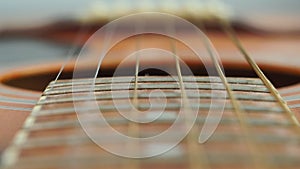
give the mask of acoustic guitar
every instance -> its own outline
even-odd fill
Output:
[[[1,169],[9,169],[108,168],[229,168],[300,168],[300,145],[299,124],[300,116],[300,79],[299,54],[300,35],[294,32],[282,33],[259,29],[250,24],[234,23],[223,17],[225,13],[212,12],[190,15],[167,9],[160,12],[175,13],[194,23],[202,31],[201,38],[187,27],[176,25],[176,17],[168,14],[144,13],[122,17],[119,25],[114,21],[105,25],[110,18],[90,19],[84,22],[72,21],[57,22],[46,26],[27,29],[3,31],[2,36],[23,36],[74,46],[65,59],[23,67],[10,69],[0,74],[0,104],[1,124],[0,131]],[[136,34],[117,41],[129,32],[149,30],[162,29],[170,35],[179,35],[198,48],[194,51],[184,40],[160,34],[150,33]],[[163,134],[168,133],[159,141],[143,141]],[[98,61],[103,50],[107,50],[102,61]],[[124,140],[113,132],[126,136]],[[106,30],[102,37],[99,29]],[[199,59],[197,51],[204,57]],[[115,45],[106,47],[109,42]],[[192,24],[183,20],[183,23]]]

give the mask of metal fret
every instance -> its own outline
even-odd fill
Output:
[[[255,107],[251,105],[242,105],[243,109],[248,112],[261,112],[266,114],[270,113],[274,113],[278,114],[279,113],[283,113],[283,110],[277,107],[267,107],[257,106]],[[48,115],[63,114],[73,113],[74,112],[74,108],[72,107],[68,107],[70,108],[56,108],[56,110],[55,111],[51,110],[43,110],[38,112],[34,112],[33,115],[36,116]],[[165,107],[165,110],[177,110],[181,107],[179,104],[175,103],[168,103],[168,104],[164,106],[160,104],[152,104],[152,108],[155,110],[156,109],[160,110]],[[204,103],[200,104],[192,104],[191,107],[193,109],[207,110],[210,108],[216,109],[220,109],[223,107],[222,106],[207,104],[209,103]],[[102,105],[98,107],[95,111],[98,111],[99,109],[103,112],[109,112],[116,111],[116,109],[114,105]],[[142,103],[144,104],[139,104],[139,109],[141,109],[146,110],[150,108],[149,104]],[[123,110],[130,110],[130,106],[126,104],[122,104],[122,105],[117,106]],[[225,105],[225,110],[232,110],[232,106],[230,105]],[[83,108],[82,111],[83,111],[87,108]],[[37,106],[41,106],[43,105],[39,105]]]
[[[285,98],[283,99],[289,102],[290,101],[299,101],[300,99],[300,94],[295,94],[295,95],[282,97]]]
[[[5,96],[0,96],[0,102],[11,103],[23,104],[30,105],[34,105],[36,104],[36,100],[26,99],[21,99]]]
[[[51,115],[42,116],[42,117],[47,118],[50,120],[35,123],[34,127],[26,129],[29,130],[36,131],[41,130],[56,129],[60,128],[77,127],[77,123],[78,123],[75,111],[70,115],[74,115],[74,119],[64,119],[64,114],[59,114],[63,120],[51,120]],[[261,119],[257,117],[250,117],[252,118],[247,118],[246,123],[254,127],[258,126],[258,127],[262,126],[263,127],[271,127],[278,126],[287,127],[292,126],[292,122],[291,124],[287,119],[281,118],[280,120],[271,118],[273,119]],[[166,114],[168,115],[163,115],[154,122],[155,123],[160,124],[171,124],[174,120],[175,122],[176,118],[175,115]],[[128,121],[123,118],[117,117],[107,117],[107,122],[112,125],[124,125],[128,124]],[[223,117],[220,122],[220,124],[226,125],[237,124],[238,122],[237,120],[231,117]],[[205,118],[201,115],[196,119],[199,124],[203,124],[205,122]],[[96,120],[91,120],[90,123],[97,125],[97,124]],[[35,118],[40,119],[40,115]],[[94,112],[97,113],[99,112]]]
[[[62,154],[58,155],[49,155],[46,157],[43,156],[29,157],[20,160],[20,162],[15,166],[20,169],[26,168],[37,169],[42,168],[45,166],[51,166],[51,168],[65,168],[75,163],[72,168],[94,168],[105,167],[109,166],[114,168],[118,168],[120,159],[118,157],[110,156],[98,152],[98,151],[91,153],[79,153],[74,150],[74,153],[67,156]],[[229,165],[229,166],[233,164],[238,165],[249,165],[249,156],[241,153],[229,152],[224,153],[216,150],[209,153],[209,159],[210,163],[216,165],[220,166]],[[153,165],[154,163],[158,165],[163,164],[170,167],[167,168],[173,168],[179,165],[179,166],[187,160],[186,154],[182,153],[178,156],[176,151],[175,153],[173,153],[177,155],[163,155],[158,158],[150,158],[142,161],[142,165],[145,166]],[[287,155],[277,154],[267,159],[273,163],[276,168],[280,168],[291,167],[300,165],[298,158],[292,155]]]
[[[290,108],[300,108],[300,104],[293,104],[295,105],[290,105]]]
[[[59,88],[56,90],[46,90],[44,94],[45,95],[55,95],[71,93],[79,93],[86,92],[90,91],[90,89],[83,86],[76,87],[76,85],[74,88],[70,87],[65,88],[63,87]],[[100,91],[111,91],[130,90],[134,90],[134,85],[131,85],[127,86],[123,84],[99,84],[101,85],[96,85],[94,89],[95,92]],[[173,82],[174,83],[155,83],[149,84],[146,83],[142,84],[138,84],[138,88],[141,89],[147,90],[148,89],[170,89],[175,90],[173,89],[178,89],[178,84]],[[267,93],[268,91],[267,87],[255,85],[250,85],[232,84],[232,90],[235,91],[263,92]],[[223,90],[225,89],[223,85],[221,84],[213,85],[205,83],[204,84],[200,83],[185,83],[186,90],[190,89],[217,90]]]
[[[35,138],[29,139],[27,143],[25,143],[22,147],[23,150],[28,150],[36,148],[40,148],[53,147],[59,146],[63,147],[63,146],[71,148],[73,146],[77,146],[89,144],[94,144],[83,132],[78,133],[69,135],[65,137],[57,136],[48,136],[39,138]],[[296,142],[300,142],[300,137],[294,137],[288,138],[283,135],[283,136],[271,134],[260,133],[254,135],[253,138],[257,143],[264,144],[286,144]],[[218,144],[227,143],[236,144],[244,140],[243,139],[240,134],[232,133],[217,133],[210,138],[210,143],[220,143]],[[109,143],[116,144],[119,142],[113,138],[109,133],[105,133],[98,137]],[[153,131],[149,131],[146,133],[142,133],[138,136],[143,137],[147,137],[151,136],[156,133]],[[173,137],[176,137],[176,133],[174,132]]]
[[[52,82],[49,84],[48,88],[51,87],[55,88],[58,87],[69,87],[73,85],[77,86],[84,85],[89,85],[95,80],[87,79],[73,79],[69,80],[58,80],[56,83]],[[216,77],[198,76],[194,77],[188,76],[183,76],[182,78],[184,82],[185,83],[189,82],[206,83],[222,83],[220,79]],[[140,76],[139,79],[139,83],[143,83],[164,82],[174,82],[178,81],[178,78],[174,77],[168,77],[170,76],[162,77],[163,76],[153,77],[150,76],[146,77]],[[263,85],[263,83],[260,79],[254,78],[239,78],[227,77],[228,83],[233,84],[238,84],[259,85]],[[111,84],[112,82],[117,83],[125,83],[132,82],[133,78],[125,76],[126,77],[110,78],[104,77],[100,79],[96,79],[95,81],[95,85],[104,84]]]
[[[33,110],[30,108],[24,108],[18,107],[8,106],[4,106],[0,105],[0,109],[9,110],[20,111],[24,112],[22,111],[29,112]]]
[[[51,122],[36,123],[32,126],[29,128],[23,128],[29,131],[36,131],[51,130],[55,129],[72,128],[80,128],[80,125],[76,118],[75,120],[59,120]],[[250,118],[246,120],[247,124],[252,126],[255,127],[255,126],[260,127],[273,127],[277,125],[279,125],[282,127],[291,127],[292,123],[285,121],[287,120],[278,121],[263,119],[254,118]],[[123,118],[111,118],[107,117],[107,122],[112,125],[127,125],[129,121]],[[170,124],[176,120],[176,117],[165,116],[165,117],[158,118],[154,123],[155,124]],[[238,124],[238,120],[230,118],[225,118],[225,117],[221,120],[220,124],[225,125]],[[197,123],[202,124],[205,122],[205,117],[198,117],[197,119]],[[101,124],[97,124],[97,120],[89,120],[91,121],[87,121],[93,125],[101,127]]]
[[[90,100],[94,98],[97,100],[110,100],[114,99],[117,100],[128,99],[132,99],[134,98],[134,94],[133,92],[127,93],[129,92],[116,91],[118,92],[95,92],[93,97],[77,94],[72,94],[50,95],[44,95],[39,103],[40,104],[62,103],[71,102],[77,102],[86,100]],[[249,92],[238,92],[240,93],[236,93],[236,95],[237,99],[241,100],[270,102],[274,102],[274,99],[270,94]],[[192,91],[194,90],[187,90],[187,97],[191,99],[195,98],[208,99],[222,99],[218,97],[220,96],[214,95],[208,91],[199,91],[202,93],[196,93]],[[160,97],[164,97],[170,99],[174,98],[172,99],[181,98],[179,90],[174,90],[170,91],[166,90],[164,94],[158,93],[153,93],[152,92],[151,97],[155,98]],[[142,92],[144,93],[141,93],[137,94],[139,98],[143,99],[148,98],[150,98],[150,93]],[[228,100],[228,97],[224,98]],[[72,96],[77,96],[73,98],[72,97]]]

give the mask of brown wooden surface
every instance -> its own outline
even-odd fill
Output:
[[[73,108],[73,102],[71,98],[72,87],[69,81],[59,81],[48,88],[43,94],[44,98],[38,102],[38,107],[31,116],[34,120],[23,132],[28,133],[28,137],[24,138],[21,148],[16,146],[18,155],[16,164],[11,167],[15,169],[26,168],[36,169],[45,168],[81,168],[85,167],[92,168],[97,168],[101,167],[110,168],[126,167],[128,162],[131,163],[130,159],[124,159],[112,155],[101,149],[88,138],[80,126],[77,119],[76,112],[72,111],[60,112],[61,108]],[[299,167],[300,163],[293,159],[299,158],[299,147],[293,143],[292,139],[297,142],[298,134],[293,125],[291,125],[287,114],[281,110],[274,100],[260,101],[257,100],[272,96],[260,80],[253,79],[249,79],[245,82],[238,78],[232,78],[228,80],[233,90],[235,95],[248,96],[254,96],[257,101],[250,99],[239,99],[239,102],[244,106],[247,113],[247,119],[252,121],[247,125],[251,130],[252,136],[259,139],[254,142],[251,138],[251,144],[257,147],[256,151],[264,158],[259,160],[259,166],[265,168],[261,160],[274,168],[288,168],[290,169]],[[194,126],[197,135],[190,133],[188,137],[181,142],[174,150],[166,153],[162,156],[146,159],[139,161],[139,167],[146,168],[161,167],[166,168],[187,168],[192,167],[189,161],[189,157],[197,156],[196,164],[203,165],[203,159],[201,155],[208,156],[209,166],[213,168],[249,168],[253,167],[253,156],[247,147],[244,138],[243,131],[232,108],[226,108],[223,115],[223,120],[210,140],[205,144],[197,144],[198,151],[194,154],[188,151],[189,144],[187,140],[190,136],[196,143],[198,132],[199,134],[208,112],[206,108],[200,108],[197,125]],[[118,88],[115,90],[107,91],[104,85],[110,85],[111,81],[109,77],[96,83],[96,90],[94,94],[98,97],[97,102],[100,107],[103,106],[101,111],[105,117],[116,130],[123,133],[129,132],[127,121],[114,109],[102,109],[106,106],[117,104],[121,105],[128,104],[124,99],[111,100],[102,98],[106,94],[111,95],[114,93],[120,95],[127,92]],[[170,87],[161,88],[164,92],[176,94],[179,96],[167,98],[167,104],[179,104],[181,99],[180,90],[177,83],[175,88],[170,86],[175,85],[164,77],[141,77],[139,84],[138,93],[141,94],[151,93],[152,89],[146,86],[168,84]],[[147,137],[165,130],[172,124],[173,118],[167,118],[169,122],[163,121],[151,125],[145,124],[139,124],[140,132],[137,136]],[[77,94],[83,96],[88,96],[89,88],[89,82],[85,79],[73,83],[76,89],[81,89]],[[102,125],[97,125],[97,118],[90,118],[89,123],[97,134],[102,133],[104,138],[111,135]],[[193,87],[196,83],[184,77],[185,84],[191,86],[186,88],[187,95],[198,93]],[[117,140],[106,140],[110,143],[125,150],[124,143]],[[210,97],[201,97],[200,106],[211,102]],[[146,98],[138,98],[139,105],[148,104],[150,99]],[[178,114],[178,109],[170,108],[166,107],[166,113],[173,114]],[[199,94],[211,94],[211,90],[199,87]],[[189,99],[190,105],[199,104],[197,96]],[[123,82],[119,82],[121,86],[131,81],[125,76]],[[97,116],[98,111],[92,111],[84,114]],[[153,104],[157,104],[161,105],[161,100],[157,98],[153,100]],[[143,151],[151,153],[151,149],[146,144]],[[245,87],[246,92],[240,88],[234,88],[234,86],[244,87],[244,85],[249,87]],[[207,81],[201,81],[197,84],[207,84]],[[230,100],[226,99],[226,105],[230,106]],[[258,107],[264,108],[266,110],[254,110]],[[80,104],[85,100],[77,100],[76,103]],[[200,81],[204,77],[195,77]],[[149,115],[157,111],[148,111]],[[222,84],[219,80],[216,84]],[[279,157],[282,160],[274,160]],[[279,112],[275,112],[276,107]],[[71,164],[69,160],[74,160]],[[260,89],[258,92],[254,89]],[[253,87],[252,91],[249,86]],[[121,120],[115,121],[116,118]],[[274,128],[274,123],[277,124]]]
[[[240,34],[241,39],[246,48],[264,70],[271,70],[275,72],[283,72],[297,76],[294,77],[299,77],[300,73],[300,66],[299,68],[300,58],[298,55],[300,52],[299,43],[300,45],[300,36],[285,35],[287,36],[247,34]],[[238,50],[234,46],[227,37],[220,33],[216,32],[208,34],[220,54],[221,59],[225,68],[245,69],[246,64]],[[1,120],[0,125],[1,140],[0,145],[0,151],[4,149],[9,143],[16,132],[22,125],[24,120],[29,113],[29,111],[19,111],[0,109]],[[24,76],[29,76],[32,74],[40,73],[42,69],[45,72],[50,72],[57,71],[59,67],[59,64],[53,63],[53,65],[49,64],[34,66],[31,68],[20,68],[20,70],[14,70],[7,72],[3,72],[0,78],[1,82],[6,81],[11,78],[18,78]],[[129,39],[124,42],[127,45],[121,44],[117,45],[109,54],[103,63],[107,68],[116,66],[120,61],[120,53],[124,56],[134,50],[135,43],[136,43],[134,39]],[[5,91],[5,93],[0,92],[0,96],[8,96],[20,99],[24,98],[38,101],[41,92],[36,92],[8,87],[2,84],[0,87],[1,91]],[[299,94],[300,84],[288,89],[279,89],[283,91],[291,91],[283,94],[284,96],[297,95]],[[70,33],[70,37],[57,34],[52,35],[56,40],[60,41],[69,42],[74,37],[74,33]],[[12,106],[18,108],[30,108],[34,105],[27,105],[12,103],[0,103],[1,106]],[[152,41],[147,41],[143,46],[158,46],[162,48],[169,48],[169,46],[165,44],[157,44]],[[191,57],[183,54],[182,56],[187,62],[192,64],[195,63],[194,57]],[[93,62],[92,57],[90,61],[89,58],[83,65],[90,67]],[[287,102],[292,106],[300,103],[300,99]],[[151,60],[147,63],[158,64],[162,63],[161,61]],[[297,107],[292,109],[297,113],[299,118],[300,111],[299,107]],[[178,45],[178,49],[186,47]],[[25,93],[31,96],[24,96]],[[102,43],[101,40],[96,43]],[[294,92],[296,88],[298,92]],[[185,50],[178,50],[183,52]],[[191,35],[189,38],[193,38]]]

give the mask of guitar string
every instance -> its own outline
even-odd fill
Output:
[[[175,57],[176,59],[176,65],[177,71],[179,71],[180,73],[180,68],[179,61],[177,57]],[[64,69],[64,67],[66,64],[64,64],[64,66],[63,65],[56,79],[55,78],[55,82],[56,82],[58,78]],[[182,82],[183,84],[182,77],[181,73],[180,74],[178,73],[179,78],[180,80],[181,78],[180,83]],[[135,76],[135,86],[138,86],[136,85],[137,83],[137,73]],[[138,64],[136,64],[136,67],[138,67]],[[139,68],[136,68],[136,72],[138,69]],[[135,87],[135,91],[137,88],[138,87]],[[182,87],[182,83],[180,86]],[[138,60],[137,63],[139,63]],[[226,81],[226,76],[225,79]],[[290,113],[289,115],[291,115]],[[184,89],[184,86],[183,87]]]
[[[11,146],[6,149],[3,157],[6,160],[1,160],[1,162],[4,162],[3,166],[10,166],[16,163],[16,162],[20,157],[21,148],[19,147],[27,140],[28,134],[28,130],[21,129],[16,135],[13,141]],[[68,56],[67,58],[61,67],[53,83],[55,84],[62,73],[64,69],[67,64],[72,58],[76,56],[75,53],[77,46],[82,39],[83,39],[83,35],[85,34],[88,29],[82,26],[79,31],[77,35],[73,44],[73,48],[69,51],[67,55]],[[1,106],[0,109],[2,108],[7,110],[22,111],[28,111],[28,110],[32,112],[37,111],[38,108],[34,107],[33,109],[23,108],[22,109],[18,108],[14,108],[6,106]],[[27,119],[26,120],[23,127],[27,128],[33,124],[35,120],[35,118],[31,113]],[[54,89],[51,86],[50,90]]]
[[[179,64],[178,58],[176,58],[177,63],[176,64],[177,66],[176,67],[177,67],[177,70],[179,70],[180,71],[180,67],[179,66],[181,66]],[[180,72],[178,73],[179,77],[181,77],[181,73]],[[138,64],[137,64],[137,68],[136,68],[137,71],[136,72],[138,72]],[[180,81],[182,82],[182,77]],[[136,81],[135,82],[137,82],[137,78],[136,78]],[[136,74],[136,77],[137,77],[137,74]],[[139,63],[138,61],[137,63]],[[137,83],[134,83],[137,84]],[[176,52],[175,52],[176,53]],[[179,65],[179,66],[178,66]]]
[[[140,112],[138,112],[139,108],[138,91],[138,81],[139,75],[138,77],[139,72],[140,62],[140,58],[138,53],[137,52],[135,56],[136,58],[135,70],[134,81],[134,91],[132,100],[134,108],[137,110],[136,112],[132,111],[130,112],[130,116],[133,118],[137,117],[139,115],[135,114]],[[136,122],[130,121],[128,125],[128,135],[132,137],[138,137],[140,129],[138,124]],[[125,162],[124,168],[126,169],[130,168],[134,169],[141,168],[139,160],[131,159],[130,159],[126,161]],[[136,153],[140,151],[139,142],[138,143],[134,142],[131,142],[127,144],[129,151],[134,151],[132,152]],[[143,35],[136,35],[138,36],[136,41],[136,49],[137,51],[141,49],[141,36]],[[139,30],[141,29],[140,25],[138,25],[136,29]]]
[[[296,132],[300,133],[300,124],[296,116],[292,110],[291,112],[291,110],[287,103],[282,97],[278,91],[264,74],[252,57],[251,57],[243,46],[241,42],[235,33],[231,25],[228,21],[224,20],[220,20],[222,28],[230,38],[231,40],[234,44],[239,50],[241,52],[248,63],[252,68],[257,75],[263,82],[278,103],[285,113],[285,114],[293,125],[294,125]]]
[[[74,40],[72,45],[73,47],[68,51],[66,60],[63,63],[57,75],[52,83],[54,83],[53,84],[49,90],[51,91],[52,90],[54,85],[55,85],[62,74],[67,64],[73,59],[77,57],[76,52],[78,50],[78,46],[80,46],[80,41],[81,43],[84,38],[84,37],[89,30],[91,29],[90,27],[86,27],[82,25],[81,27],[80,25],[80,29],[77,34],[77,35]]]
[[[191,169],[200,168],[206,169],[210,169],[209,161],[205,149],[204,145],[198,145],[198,144],[195,140],[195,138],[197,138],[196,130],[195,126],[192,126],[190,133],[186,136],[187,142],[188,156],[189,166]],[[179,57],[177,55],[176,42],[174,42],[174,39],[170,38],[169,37],[171,49],[173,54],[173,58],[175,59],[175,63],[177,75],[178,77],[180,90],[181,94],[181,98],[183,99],[183,103],[182,103],[185,115],[185,125],[187,125],[194,119],[191,119],[191,107],[189,103],[187,94],[185,90],[185,87],[182,75]],[[175,23],[171,24],[167,27],[168,29],[167,31],[172,34],[176,34]]]
[[[1,97],[0,100],[0,102],[5,103],[19,103],[29,105],[34,105],[36,104],[36,100],[32,99],[21,99],[7,98]],[[23,108],[19,107],[5,106],[0,106],[0,109],[5,110],[22,111],[30,111],[33,109],[31,108]],[[54,82],[55,84],[56,82],[62,73],[66,64],[71,60],[71,57],[68,57],[65,62],[61,67],[58,74],[55,79]],[[23,95],[26,96],[33,96],[31,95]],[[67,52],[70,53],[74,53],[72,52]],[[19,94],[21,93],[17,93],[15,94]],[[74,49],[70,50],[73,51],[73,50]],[[71,55],[66,55],[69,56]]]
[[[84,37],[84,36],[89,29],[82,26],[81,27],[75,38],[73,44],[70,46],[74,46],[68,51],[66,60],[65,60],[60,68],[60,69],[53,82],[55,85],[64,70],[66,65],[77,55],[75,55],[77,48],[78,50],[78,46]],[[30,111],[33,109],[27,108],[23,108],[17,107],[19,108],[8,106],[0,106],[0,109],[10,110],[19,111]],[[18,100],[16,99],[14,103],[16,103],[24,101],[24,103],[28,104],[26,99],[20,99]],[[7,101],[0,98],[0,101],[5,103],[9,103]],[[35,103],[33,103],[29,102],[33,105],[37,104],[36,103],[36,100],[29,100]],[[52,90],[53,88],[53,84],[50,89],[48,90]]]
[[[283,99],[277,90],[264,74],[252,57],[251,57],[243,46],[241,42],[238,38],[233,29],[228,21],[224,20],[220,20],[222,26],[224,31],[225,31],[235,45],[243,55],[246,60],[258,76],[263,82],[277,101],[281,107],[286,113],[291,122],[295,125],[296,128],[299,128],[296,130],[300,130],[300,124],[295,114],[290,109],[287,104]]]
[[[252,135],[246,121],[246,115],[245,117],[246,112],[245,112],[236,98],[234,93],[230,86],[224,73],[216,56],[211,48],[211,44],[207,38],[203,38],[205,46],[217,72],[227,92],[229,98],[233,107],[236,118],[237,117],[241,127],[243,136],[245,138],[246,144],[250,152],[253,159],[254,164],[256,169],[266,168],[266,164],[260,159],[262,159],[261,155],[255,145],[254,142]],[[206,32],[204,26],[200,25],[200,28]]]

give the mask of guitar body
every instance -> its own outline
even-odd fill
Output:
[[[54,79],[64,61],[57,63],[42,63],[38,66],[34,65],[6,71],[0,73],[0,96],[6,98],[6,101],[0,102],[0,113],[1,117],[0,128],[1,137],[0,148],[0,152],[4,150],[11,141],[16,132],[20,129],[24,121],[29,114],[45,88],[50,81]],[[257,63],[284,96],[288,96],[286,100],[298,117],[300,114],[299,106],[300,100],[299,96],[300,92],[300,69],[299,65],[300,61],[299,52],[300,36],[296,35],[287,35],[279,36],[271,34],[261,34],[245,31],[240,31],[238,35],[245,47],[253,57]],[[255,75],[240,53],[225,34],[215,30],[208,32],[208,36],[219,53],[227,76],[238,77],[255,77]],[[129,40],[116,46],[105,59],[102,66],[102,70],[105,76],[111,76],[112,72],[122,59],[122,56],[113,56],[115,51],[122,53],[128,52],[128,46],[135,44],[134,40]],[[71,43],[76,36],[77,29],[73,30],[56,30],[48,32],[43,37],[50,41],[54,41],[62,43]],[[63,78],[72,78],[72,71],[75,60],[68,62],[63,74]],[[183,57],[184,61],[196,71],[202,71],[200,74],[205,74],[202,69],[197,69],[197,65],[193,57]],[[167,61],[154,59],[146,63],[154,65],[168,62]],[[90,37],[93,31],[85,33],[82,40],[79,44],[83,45],[86,40]],[[156,42],[150,38],[144,45],[152,45]],[[191,36],[186,36],[189,38],[194,38]],[[133,64],[127,67],[133,66]],[[89,65],[88,61],[86,64]]]
[[[104,22],[112,18],[100,16],[100,20],[93,21],[93,17],[84,20],[60,22],[26,30],[10,30],[2,33],[3,37],[25,37],[75,47],[66,54],[66,58],[52,62],[46,61],[40,63],[12,68],[0,73],[0,149],[2,166],[6,169],[34,169],[87,168],[91,169],[106,168],[220,168],[228,169],[241,168],[299,168],[300,75],[300,47],[300,35],[296,33],[272,33],[272,26],[258,26],[242,20],[231,21],[225,7],[220,4],[198,4],[193,0],[183,9],[165,3],[151,4],[171,13],[175,13],[188,19],[204,29],[205,36],[199,38],[194,31],[195,27],[184,21],[178,21],[167,14],[145,13],[138,16],[132,15],[108,24],[112,29],[104,29],[104,36],[98,34],[96,39],[90,39],[99,28],[98,21]],[[98,58],[110,42],[117,42],[108,48],[103,60]],[[150,120],[153,124],[132,122],[132,117],[141,120]],[[140,4],[139,10],[148,11],[148,4]],[[108,9],[109,4],[100,4],[100,9]],[[114,131],[129,136],[121,139]],[[149,28],[152,33],[138,34]],[[155,33],[161,27],[164,33]],[[133,36],[126,36],[132,32],[138,33]],[[173,145],[174,138],[178,138],[178,142]],[[127,37],[120,41],[116,40],[123,36]],[[163,105],[163,114],[158,114]],[[113,17],[118,17],[119,13],[113,13]],[[100,116],[106,120],[98,122]],[[142,141],[154,138],[152,142]],[[198,16],[199,7],[203,12]],[[214,49],[219,53],[219,59],[215,53]],[[177,40],[173,37],[181,34]],[[156,136],[163,139],[156,141]]]

